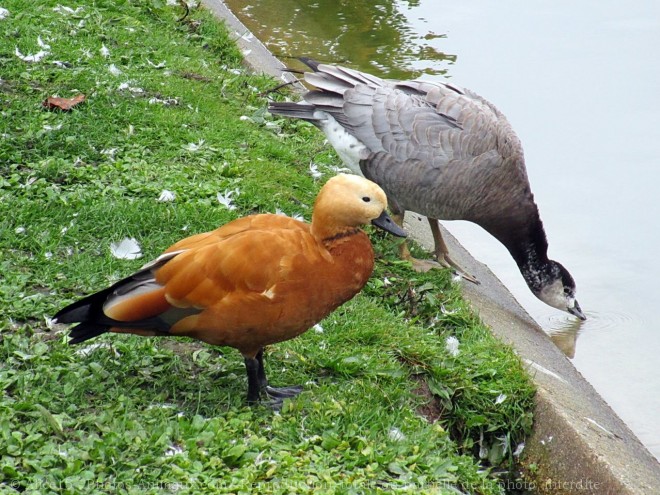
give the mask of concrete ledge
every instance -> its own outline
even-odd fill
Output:
[[[478,286],[465,282],[463,292],[465,297],[497,337],[513,347],[526,364],[537,388],[534,433],[527,441],[523,458],[523,465],[529,473],[529,485],[535,492],[543,494],[646,495],[660,495],[660,465],[623,422],[605,402],[488,268],[474,259],[444,228],[443,233],[455,260],[482,283]],[[291,75],[282,72],[284,66],[234,15],[221,0],[203,0],[204,5],[222,19],[236,36],[237,42],[245,57],[246,63],[253,71],[270,75],[285,82],[296,80]],[[422,246],[432,250],[433,244],[427,224],[416,220],[406,223],[407,229]]]
[[[557,494],[636,494],[643,495],[660,494],[660,465],[630,430],[531,317],[527,314],[510,293],[486,266],[476,261],[444,228],[443,233],[455,260],[480,280],[481,285],[464,284],[463,294],[496,336],[513,347],[526,364],[537,389],[534,429],[533,435],[527,440],[523,461],[538,493]],[[419,242],[429,249],[433,247],[430,233],[420,232],[420,221],[409,226]],[[530,470],[530,464],[536,464],[537,470]]]

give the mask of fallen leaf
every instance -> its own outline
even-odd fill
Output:
[[[183,72],[178,74],[180,75],[180,76],[187,79],[195,80],[205,82],[211,82],[212,80],[211,78],[207,77],[191,72]]]
[[[85,101],[85,94],[80,94],[72,98],[49,97],[44,101],[42,105],[47,109],[52,110],[58,109],[64,111],[71,111],[73,107]]]

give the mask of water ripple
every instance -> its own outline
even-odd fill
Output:
[[[639,319],[638,315],[611,310],[605,311],[591,311],[585,312],[587,320],[581,324],[582,328],[591,331],[606,331],[619,328],[629,328],[633,322],[639,323]],[[547,315],[545,320],[540,324],[550,333],[565,331],[569,327],[575,326],[575,317],[566,313],[554,313],[551,315]]]
[[[580,333],[587,331],[592,332],[606,332],[619,329],[623,330],[630,327],[633,323],[638,321],[638,315],[609,310],[611,311],[593,311],[585,312],[587,319],[586,321],[580,321],[573,316],[566,313],[560,313],[556,312],[544,314],[538,321],[556,345],[570,358],[574,357],[576,350],[576,343]]]

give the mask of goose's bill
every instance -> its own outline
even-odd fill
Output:
[[[575,303],[573,307],[572,308],[568,308],[568,312],[583,321],[587,319],[586,315],[582,312],[581,308],[577,301],[575,301]]]
[[[407,237],[407,233],[393,221],[389,215],[384,211],[383,211],[379,217],[370,222],[375,226],[393,235],[400,237]]]

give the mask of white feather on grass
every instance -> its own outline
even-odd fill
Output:
[[[116,76],[121,75],[122,73],[122,71],[114,64],[110,64],[108,67],[109,72],[113,75]]]
[[[176,196],[174,192],[167,190],[163,190],[160,195],[157,201],[162,202],[172,202],[175,200]]]
[[[312,177],[312,178],[317,179],[321,178],[324,174],[318,170],[318,165],[312,162],[310,162],[309,167],[309,172]]]
[[[112,254],[115,258],[131,260],[141,258],[142,256],[141,247],[135,238],[125,238],[120,241],[111,243],[110,248]]]
[[[75,14],[77,14],[83,10],[85,10],[83,6],[78,7],[75,9],[65,6],[59,5],[51,9],[55,12],[66,15]]]
[[[32,63],[41,61],[45,57],[50,54],[48,51],[42,50],[34,54],[30,55],[23,55],[17,47],[15,49],[15,55],[20,59],[26,62]]]
[[[217,195],[217,199],[219,203],[227,208],[227,209],[232,210],[236,209],[236,207],[233,203],[232,198],[233,196],[237,196],[240,194],[240,190],[237,188],[233,190],[226,190],[222,193],[218,192]]]
[[[454,336],[450,336],[446,338],[445,345],[446,350],[448,351],[450,355],[454,357],[458,356],[460,352],[459,347],[460,344],[458,339]]]
[[[50,45],[46,43],[42,40],[40,34],[37,38],[37,43],[41,49],[48,50],[52,47]]]
[[[398,428],[396,427],[392,427],[388,432],[388,437],[393,441],[402,441],[406,439],[406,435]]]
[[[194,153],[199,151],[204,147],[205,141],[204,139],[200,139],[196,144],[192,142],[186,145],[182,147],[187,151]]]

